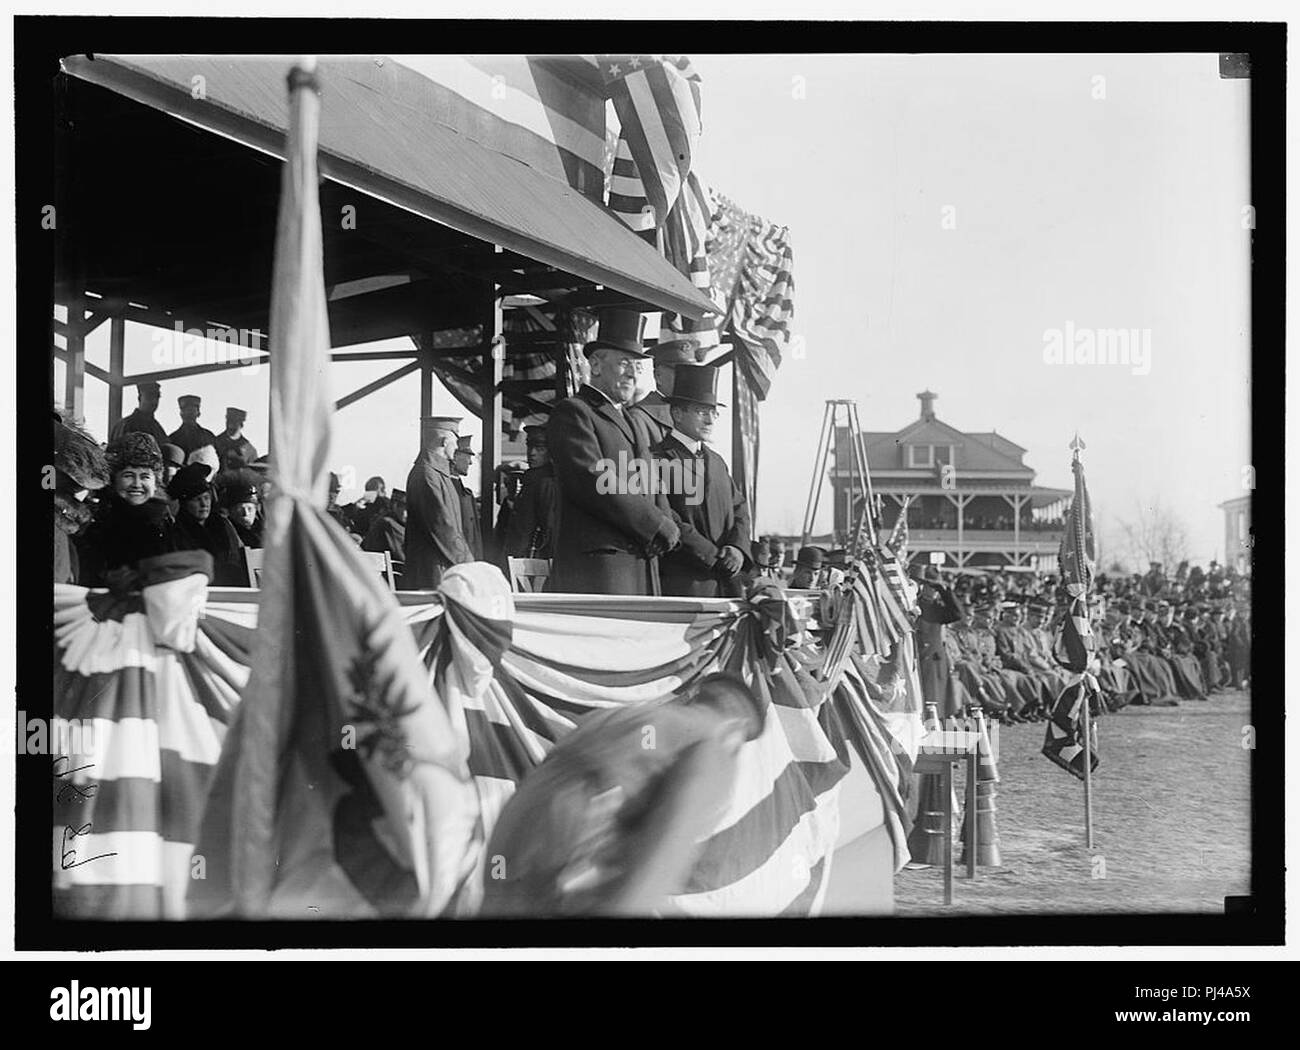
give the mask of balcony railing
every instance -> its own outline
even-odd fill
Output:
[[[983,550],[1017,547],[1021,550],[1037,553],[1055,553],[1059,547],[1064,531],[1061,527],[1036,529],[1021,528],[1018,543],[1014,530],[983,530],[968,528],[963,530],[959,545],[957,529],[909,528],[909,546],[915,549],[927,545],[942,546],[950,549]]]

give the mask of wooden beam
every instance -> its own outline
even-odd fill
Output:
[[[334,406],[335,412],[365,397],[418,370],[421,366],[419,359],[410,361],[401,367],[337,400]]]
[[[331,353],[331,362],[354,362],[385,360],[408,360],[418,358],[421,353],[417,348],[413,347],[408,350],[345,352]]]
[[[108,396],[108,425],[110,434],[122,418],[124,373],[125,335],[125,318],[119,315],[111,318],[110,341],[110,374]]]
[[[193,365],[161,370],[124,377],[124,383],[128,385],[137,385],[142,382],[151,381],[161,381],[245,367],[251,365],[261,365],[269,362],[269,355]]]
[[[495,515],[495,474],[500,458],[500,452],[503,406],[501,387],[504,367],[505,346],[501,336],[503,325],[503,313],[496,283],[485,281],[482,305],[483,347],[485,365],[481,389],[482,401],[482,450],[480,458],[480,515],[482,535],[486,538],[492,534]]]
[[[432,353],[433,331],[425,333],[425,345],[420,351],[420,416],[421,420],[432,415],[432,405],[434,372],[432,367],[433,357]]]

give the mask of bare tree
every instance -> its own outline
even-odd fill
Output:
[[[1122,533],[1125,552],[1130,563],[1140,570],[1153,561],[1160,562],[1171,575],[1181,561],[1188,559],[1188,543],[1184,524],[1168,507],[1158,501],[1151,504],[1137,503],[1133,520],[1120,520],[1118,524]]]

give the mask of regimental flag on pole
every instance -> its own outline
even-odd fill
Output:
[[[205,876],[190,887],[191,915],[296,918],[380,916],[432,917],[444,913],[473,871],[479,832],[477,801],[467,764],[468,741],[430,690],[414,640],[393,596],[338,525],[325,512],[331,405],[327,383],[330,346],[324,285],[316,157],[320,102],[313,60],[304,60],[289,73],[289,129],[276,240],[271,310],[271,428],[275,488],[270,504],[263,581],[249,680],[218,766],[195,853],[205,859]]]
[[[1098,695],[1098,684],[1090,668],[1095,652],[1095,642],[1089,618],[1088,596],[1093,576],[1095,545],[1090,503],[1080,451],[1085,447],[1077,436],[1072,443],[1075,490],[1058,558],[1062,585],[1067,605],[1056,638],[1054,650],[1057,661],[1073,674],[1054,705],[1047,726],[1043,754],[1082,780],[1085,748],[1084,705]],[[1093,737],[1090,741],[1091,769],[1095,770],[1099,763],[1094,724]]]

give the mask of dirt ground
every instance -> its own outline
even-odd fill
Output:
[[[1002,865],[980,868],[973,883],[956,869],[953,906],[943,906],[942,867],[900,871],[894,880],[896,914],[1105,913],[1222,912],[1224,896],[1250,892],[1250,750],[1243,746],[1243,728],[1251,722],[1249,693],[1216,694],[1205,702],[1185,701],[1175,708],[1130,707],[1102,717],[1098,726],[1101,764],[1093,776],[1094,852],[1085,847],[1083,784],[1041,755],[1045,727],[1041,723],[998,727],[998,762],[1001,778],[995,799]]]

